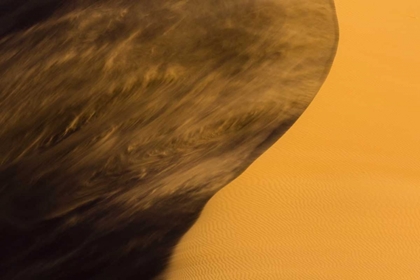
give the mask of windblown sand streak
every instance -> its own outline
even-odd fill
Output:
[[[420,190],[420,132],[419,128],[420,86],[418,78],[420,39],[420,25],[416,17],[420,12],[420,2],[415,0],[391,1],[354,1],[336,0],[340,30],[340,46],[331,72],[314,101],[291,129],[244,172],[214,196],[205,207],[198,220],[177,246],[167,273],[170,280],[191,280],[269,279],[292,280],[310,279],[335,280],[414,280],[420,277]]]
[[[0,22],[5,23],[0,29],[0,248],[0,279],[154,279],[162,272],[177,242],[194,222],[205,204],[215,193],[241,173],[291,126],[311,102],[327,75],[336,51],[338,34],[334,8],[330,0],[303,1],[271,0],[114,0],[30,1],[0,1],[9,12],[0,15]],[[34,17],[36,10],[44,12]]]

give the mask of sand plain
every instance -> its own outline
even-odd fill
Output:
[[[420,39],[420,2],[416,0],[389,1],[335,0],[340,28],[340,43],[333,67],[323,87],[307,110],[292,128],[241,175],[212,198],[196,223],[184,237],[177,247],[166,277],[171,280],[186,279],[335,279],[347,280],[354,279],[419,279],[420,240],[420,144],[420,84],[418,78]]]

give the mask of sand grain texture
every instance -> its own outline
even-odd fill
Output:
[[[420,257],[420,145],[420,84],[418,78],[420,39],[420,2],[415,0],[391,1],[358,1],[336,0],[336,5],[340,28],[340,42],[336,59],[326,82],[313,102],[291,129],[240,176],[213,197],[206,206],[197,222],[183,238],[176,250],[167,276],[170,280],[187,279],[279,279],[283,280],[320,279],[339,280],[369,279],[410,280],[419,279],[420,269],[418,261]]]
[[[158,276],[167,263],[178,241],[194,222],[205,204],[215,193],[240,174],[290,127],[308,106],[326,78],[336,51],[338,38],[335,12],[330,0],[305,1],[301,0],[71,0],[18,1],[0,0],[0,156],[0,279],[9,280],[137,279],[148,280]],[[37,10],[44,12],[35,17]]]

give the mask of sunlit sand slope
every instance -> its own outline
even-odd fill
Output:
[[[389,1],[355,1],[337,0],[336,4],[340,27],[340,42],[337,56],[328,79],[314,101],[291,130],[257,160],[240,176],[216,195],[208,204],[195,225],[184,237],[177,248],[168,273],[168,280],[184,279],[264,279],[299,280],[303,279],[358,280],[412,280],[420,278],[420,188],[420,85],[419,80],[420,50],[420,4],[417,0]]]
[[[152,279],[162,271],[179,239],[193,223],[207,201],[219,190],[235,178],[283,134],[308,106],[326,78],[336,52],[338,33],[335,12],[330,0],[304,0],[72,0],[16,1],[2,0],[0,7],[0,49],[0,280],[48,279],[61,280]],[[44,12],[35,17],[38,9]]]

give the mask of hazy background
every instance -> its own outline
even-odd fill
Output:
[[[420,89],[418,65],[420,65],[420,2],[416,0],[389,1],[335,0],[340,26],[340,45],[332,70],[325,84],[311,105],[290,131],[262,156],[243,174],[217,194],[208,204],[198,221],[178,246],[168,274],[168,279],[365,279],[418,279],[420,272],[419,260],[420,256],[420,186]]]

